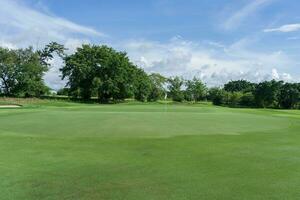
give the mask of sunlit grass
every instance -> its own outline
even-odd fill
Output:
[[[51,199],[117,199],[122,200],[163,199],[190,199],[297,199],[300,195],[300,122],[300,111],[245,109],[235,109],[215,107],[208,103],[192,104],[175,104],[168,102],[150,103],[146,104],[131,102],[113,105],[84,104],[65,101],[37,100],[18,102],[25,106],[18,109],[0,109],[0,199],[26,199],[30,200]]]

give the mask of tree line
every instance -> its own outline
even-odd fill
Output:
[[[44,74],[48,71],[50,65],[49,62],[56,54],[63,59],[64,64],[60,70],[62,79],[67,81],[67,86],[56,93],[59,95],[64,95],[85,100],[96,98],[102,103],[123,101],[127,98],[133,98],[139,101],[146,102],[156,101],[168,98],[178,102],[195,102],[207,100],[212,101],[214,105],[219,105],[235,107],[261,107],[284,108],[299,108],[300,84],[296,83],[285,83],[281,81],[266,81],[259,83],[252,83],[245,80],[231,81],[227,83],[221,88],[208,88],[201,80],[196,77],[190,80],[185,80],[180,77],[165,77],[157,73],[148,74],[142,69],[132,63],[125,52],[121,52],[104,45],[83,45],[70,55],[66,55],[64,46],[53,42],[44,47],[42,50],[35,50],[31,47],[24,49],[10,49],[0,48],[0,95],[4,96],[27,97],[38,97],[48,94],[50,89],[45,84],[43,78]]]
[[[268,108],[272,108],[293,109],[300,108],[300,83],[286,83],[282,81],[270,80],[272,81],[265,81],[258,83],[252,83],[248,81],[244,80],[238,80],[236,81],[231,81],[225,84],[223,88],[214,88],[210,89],[210,98],[215,105],[222,105],[234,107],[249,107]]]

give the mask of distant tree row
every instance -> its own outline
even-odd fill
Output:
[[[282,81],[278,81],[274,80],[257,83],[253,83],[243,80],[239,80],[237,81],[231,81],[224,85],[224,88],[214,88],[210,89],[209,93],[209,97],[215,105],[224,105],[234,107],[250,107],[273,108],[277,108],[290,109],[299,108],[300,104],[300,83],[285,83]]]
[[[58,91],[58,94],[71,96],[77,98],[79,97],[87,100],[93,97],[98,97],[100,102],[121,101],[127,98],[133,98],[139,101],[155,101],[166,98],[168,96],[175,101],[198,101],[206,99],[207,88],[200,80],[195,78],[192,80],[185,81],[179,77],[167,78],[157,73],[154,73],[149,75],[143,70],[132,63],[124,52],[119,52],[107,46],[83,45],[73,54],[65,57],[65,65],[61,70],[63,79],[68,79],[67,88]],[[186,87],[185,91],[182,87]]]
[[[205,85],[198,79],[188,80],[186,81],[179,77],[167,78],[157,73],[148,75],[145,71],[132,63],[125,52],[119,52],[107,46],[87,45],[83,45],[70,55],[64,53],[65,49],[63,45],[53,42],[41,50],[35,50],[31,47],[24,49],[10,49],[0,48],[0,95],[4,96],[27,97],[38,97],[48,94],[50,89],[45,85],[43,78],[49,67],[49,61],[56,55],[60,56],[64,62],[64,66],[60,69],[62,78],[67,80],[67,86],[56,93],[59,95],[63,95],[86,100],[97,97],[100,102],[122,101],[127,98],[133,98],[139,101],[155,101],[167,98],[180,102],[183,101],[200,101],[206,99],[207,89]]]
[[[127,98],[133,98],[139,101],[155,101],[167,98],[179,102],[185,101],[194,102],[209,100],[214,104],[235,107],[258,107],[285,108],[290,109],[299,107],[300,91],[300,84],[296,83],[285,83],[281,81],[265,81],[257,84],[242,80],[228,82],[223,88],[208,88],[200,79],[194,78],[190,80],[185,80],[179,77],[175,77],[167,78],[157,73],[149,74],[131,62],[126,53],[117,51],[107,46],[89,45],[83,45],[70,55],[66,55],[64,46],[54,42],[45,46],[43,50],[35,50],[30,47],[26,49],[18,49],[14,50],[10,49],[0,48],[0,95],[22,97],[37,97],[45,95],[49,92],[49,88],[45,84],[43,78],[49,67],[49,61],[56,55],[60,56],[64,61],[64,65],[60,70],[63,79],[67,80],[66,87],[58,91],[57,94],[88,100],[92,98],[98,98],[99,102],[112,102],[121,101]]]

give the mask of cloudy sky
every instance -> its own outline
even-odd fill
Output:
[[[25,47],[31,45],[35,48],[40,48],[52,40],[66,45],[70,54],[83,43],[106,44],[118,49],[127,51],[132,61],[142,67],[148,72],[158,72],[168,76],[178,75],[188,78],[195,76],[202,78],[208,85],[220,85],[228,80],[245,79],[252,81],[258,81],[272,79],[281,79],[287,81],[300,81],[300,0],[294,0],[150,0],[144,1],[136,0],[0,0],[0,45],[9,48]],[[62,63],[57,59],[52,62],[52,66],[45,78],[48,85],[55,89],[62,87],[64,83],[60,79],[58,70]]]

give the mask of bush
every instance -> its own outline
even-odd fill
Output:
[[[225,91],[221,89],[217,88],[211,88],[209,91],[209,98],[213,103],[215,105],[220,105],[224,104],[224,95]]]
[[[251,93],[253,92],[247,92],[249,93],[244,93],[242,97],[241,96],[240,104],[241,106],[248,107],[255,107],[255,98],[253,94]]]
[[[240,106],[241,98],[244,95],[240,92],[231,92],[233,93],[229,93],[225,95],[228,96],[228,105],[231,107],[238,107]]]
[[[68,88],[62,88],[57,91],[57,95],[64,96],[69,96],[70,89]]]

